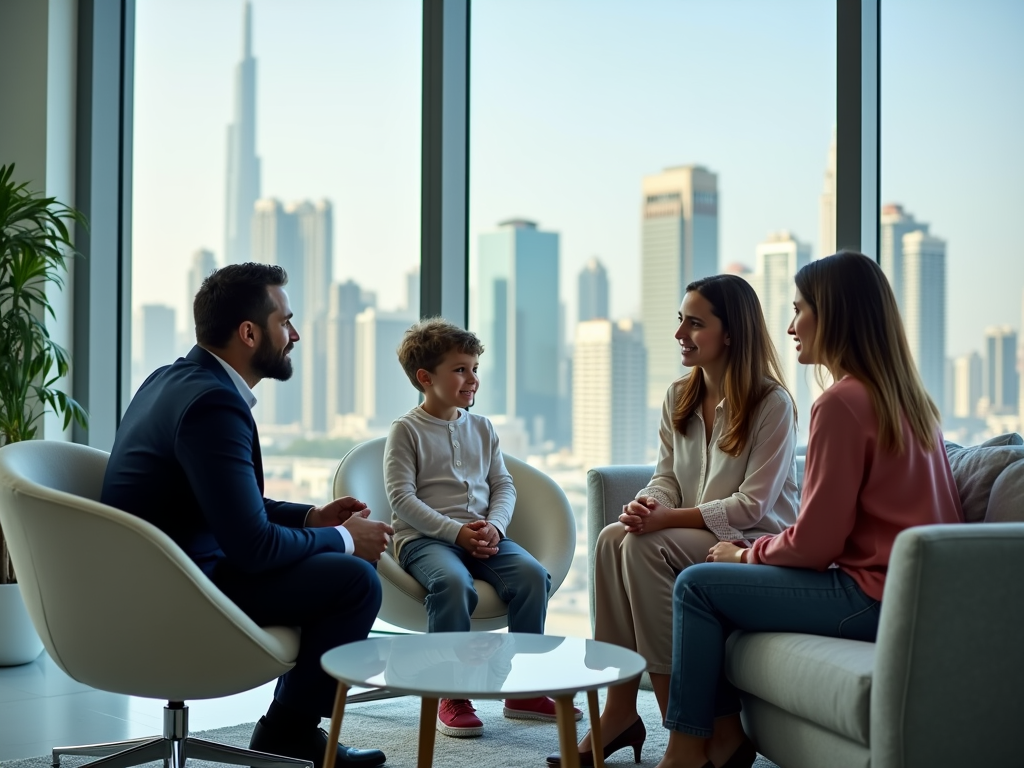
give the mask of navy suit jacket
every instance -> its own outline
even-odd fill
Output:
[[[319,552],[345,552],[344,539],[332,528],[302,528],[310,505],[273,501],[263,497],[263,471],[257,429],[249,407],[216,357],[197,345],[184,357],[152,374],[137,392],[121,421],[104,478],[101,502],[143,518],[166,532],[209,576],[223,560],[242,572],[259,573],[288,566]]]

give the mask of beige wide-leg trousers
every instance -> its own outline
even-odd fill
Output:
[[[635,650],[645,658],[651,673],[670,674],[672,657],[672,597],[676,577],[688,565],[705,562],[709,549],[718,542],[718,538],[707,530],[675,528],[644,534],[627,533],[621,523],[615,522],[605,527],[598,536],[595,557],[595,639]]]

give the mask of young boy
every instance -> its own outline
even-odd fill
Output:
[[[484,348],[476,335],[438,318],[421,321],[406,332],[398,350],[399,361],[414,387],[424,394],[424,402],[393,422],[387,442],[384,465],[386,488],[393,512],[394,546],[398,561],[427,591],[428,632],[470,631],[470,617],[479,599],[472,582],[476,577],[489,582],[508,605],[509,631],[543,634],[551,576],[529,553],[506,536],[516,498],[512,479],[505,467],[494,428],[488,419],[468,412],[479,386],[478,359]],[[469,700],[442,699],[439,705],[437,730],[454,737],[479,736],[484,728]],[[555,704],[549,697],[505,701],[504,715],[511,718],[555,720]]]

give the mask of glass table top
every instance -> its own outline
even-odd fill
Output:
[[[322,656],[322,666],[327,673],[347,685],[385,688],[395,693],[438,698],[506,698],[567,695],[625,682],[641,674],[647,666],[642,656],[628,649],[595,640],[515,633],[460,632],[411,635],[368,639],[335,648]]]

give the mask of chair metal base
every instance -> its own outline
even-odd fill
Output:
[[[347,697],[348,704],[381,700],[398,697],[406,694],[397,694],[383,688],[354,689],[355,693],[350,691]]]
[[[52,753],[52,767],[59,768],[61,755],[75,755],[100,757],[80,768],[129,768],[153,761],[163,760],[164,768],[185,768],[186,759],[202,760],[261,768],[312,768],[312,763],[304,760],[255,751],[187,736],[188,708],[181,702],[169,702],[164,709],[163,736],[106,743],[53,748]]]

